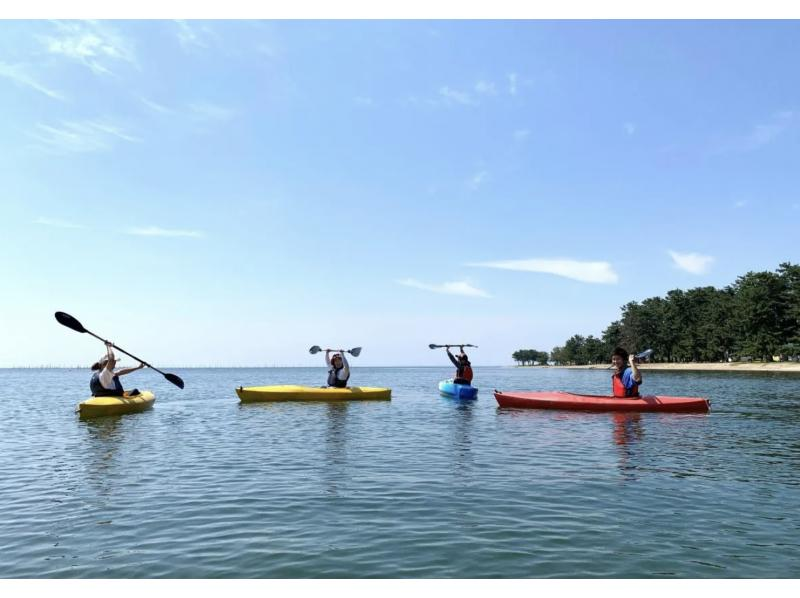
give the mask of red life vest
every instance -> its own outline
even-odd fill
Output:
[[[471,366],[472,365],[467,365],[463,367],[462,375],[460,377],[464,378],[466,380],[471,384],[471,383],[473,379],[473,372]]]
[[[614,397],[622,398],[629,397],[635,397],[639,396],[638,384],[634,383],[633,387],[630,390],[625,387],[622,382],[622,374],[612,374],[612,392]]]

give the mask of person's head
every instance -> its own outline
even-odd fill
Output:
[[[343,362],[342,357],[340,353],[335,353],[331,358],[331,363],[334,367],[338,368],[342,366]]]
[[[467,355],[464,353],[458,355],[458,359],[460,363],[464,365],[469,364],[469,360]]]
[[[620,347],[616,347],[612,353],[612,365],[618,370],[623,369],[628,362],[629,358],[629,354],[624,348]]]
[[[109,360],[108,356],[104,356],[96,362],[91,366],[91,370],[94,371],[98,371],[106,367],[107,364]]]

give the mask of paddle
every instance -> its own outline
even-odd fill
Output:
[[[470,344],[453,344],[445,345],[429,344],[429,348],[432,349],[442,348],[459,347],[469,347],[478,348],[478,346]]]
[[[634,356],[637,360],[648,358],[654,353],[654,349],[648,349],[644,351],[639,353]],[[613,369],[613,365],[606,368],[609,369]]]
[[[348,353],[355,357],[359,356],[362,349],[361,347],[356,347],[350,350],[346,350],[338,349],[340,350],[330,349],[324,349],[327,351],[339,351],[343,352]],[[323,350],[319,346],[315,345],[308,350],[312,355],[317,353]]]
[[[99,336],[84,328],[80,322],[69,314],[62,312],[55,312],[55,318],[59,323],[79,333],[87,333],[106,343],[107,341]],[[136,360],[150,368],[162,374],[168,381],[182,389],[184,388],[184,383],[182,379],[176,375],[169,373],[165,373],[159,370],[148,363],[115,345],[111,344],[112,347]]]

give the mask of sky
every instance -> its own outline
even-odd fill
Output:
[[[575,334],[599,336],[626,303],[686,288],[729,285],[747,271],[774,270],[782,261],[799,262],[800,184],[800,23],[796,21],[0,21],[0,349],[0,366],[89,365],[103,353],[101,342],[58,325],[52,313],[65,310],[91,331],[158,366],[322,366],[308,347],[364,348],[353,366],[447,365],[444,355],[427,344],[471,343],[474,365],[510,365],[516,349],[550,350]]]

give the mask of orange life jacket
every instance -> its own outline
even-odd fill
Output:
[[[624,369],[621,374],[612,374],[612,392],[614,397],[622,398],[629,397],[635,397],[639,396],[638,384],[635,383],[631,389],[627,389],[622,382],[622,374],[624,374]]]

